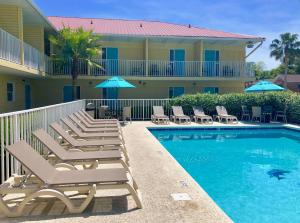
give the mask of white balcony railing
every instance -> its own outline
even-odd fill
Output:
[[[226,77],[254,77],[254,70],[252,65],[243,61],[220,61],[216,62],[202,61],[176,61],[176,62],[157,60],[107,60],[99,59],[94,61],[102,67],[100,68],[95,66],[93,67],[89,67],[87,62],[82,59],[79,63],[79,74],[85,76],[113,76],[117,75],[124,76],[155,77]],[[69,63],[62,65],[55,63],[52,64],[53,68],[53,74],[60,75],[68,75],[72,72],[70,68],[71,60]]]

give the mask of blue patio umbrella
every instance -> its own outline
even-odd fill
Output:
[[[259,82],[244,90],[246,92],[260,92],[277,91],[281,91],[285,90],[284,88],[271,82],[267,81],[259,81]]]
[[[99,83],[97,86],[96,84],[96,88],[134,88],[136,87],[122,78],[117,76],[115,76],[109,79],[104,81],[105,82]]]

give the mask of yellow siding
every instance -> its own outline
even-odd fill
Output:
[[[23,33],[22,28],[23,30],[22,13],[22,9],[17,7],[17,6],[4,5],[0,5],[0,28],[1,28],[20,39],[24,38],[23,37]]]
[[[245,47],[244,45],[236,46],[225,45],[215,44],[209,44],[204,42],[203,47],[203,60],[205,60],[205,58],[204,54],[205,50],[219,50],[220,54],[220,61],[244,61],[245,51]]]
[[[25,100],[24,96],[25,88],[25,84],[30,84],[30,79],[25,78],[11,75],[0,74],[0,113],[8,112],[25,109]],[[12,102],[8,102],[7,99],[7,84],[8,82],[13,83],[14,87],[14,99]],[[32,92],[33,95],[36,92]]]
[[[42,52],[44,52],[44,29],[43,27],[35,26],[24,26],[24,42],[25,42],[30,45],[39,50]]]
[[[185,51],[185,60],[187,61],[191,61],[195,60],[194,57],[194,44],[190,43],[172,43],[168,42],[164,43],[154,42],[149,41],[149,60],[159,60],[168,61],[170,57],[170,49],[184,49]]]
[[[199,92],[203,92],[204,87],[219,87],[219,93],[242,92],[244,88],[244,85],[242,81],[179,81],[165,80],[157,81],[153,80],[149,81],[143,81],[133,80],[135,81],[129,81],[137,87],[133,89],[120,89],[119,94],[119,98],[135,99],[152,98],[168,98],[169,94],[169,87],[184,87],[187,94],[193,94]],[[33,101],[35,102],[34,105],[36,107],[63,102],[63,85],[71,85],[71,79],[49,79],[47,80],[32,80],[31,82],[34,89]],[[86,99],[95,99],[102,98],[102,89],[96,89],[94,86],[104,80],[84,80],[80,79],[77,82],[81,89],[81,98]]]
[[[144,58],[144,43],[143,41],[137,42],[111,42],[103,41],[102,43],[102,47],[113,47],[118,48],[119,58],[119,59],[136,60],[143,60]]]

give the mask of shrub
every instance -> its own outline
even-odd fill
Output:
[[[206,113],[212,115],[216,113],[215,108],[218,105],[222,105],[226,107],[229,113],[240,117],[241,113],[241,106],[245,105],[251,110],[251,106],[260,106],[271,105],[275,111],[283,110],[287,105],[287,117],[289,122],[300,123],[300,95],[288,91],[286,92],[280,92],[258,93],[233,93],[220,95],[218,94],[202,94],[200,93],[192,95],[183,95],[183,96],[171,99],[170,105],[178,105],[183,106],[184,111],[188,114],[192,114],[192,106],[202,106]]]

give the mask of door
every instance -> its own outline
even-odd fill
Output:
[[[29,109],[32,108],[31,92],[31,86],[27,84],[25,86],[25,109]]]
[[[102,58],[106,60],[106,67],[105,67],[107,75],[110,76],[120,75],[118,73],[118,48],[103,48],[103,53]]]
[[[219,76],[219,51],[217,50],[205,50],[205,57],[204,72],[206,76]]]
[[[168,73],[173,76],[184,76],[185,72],[185,50],[183,49],[171,49],[170,52],[170,58],[171,64],[170,69],[172,70]]]
[[[72,86],[68,85],[69,86],[64,86],[63,89],[63,102],[68,102],[72,101]],[[80,86],[76,86],[76,91],[75,100],[80,99]]]
[[[116,88],[104,88],[103,91],[103,98],[106,99],[118,99],[118,89]]]

